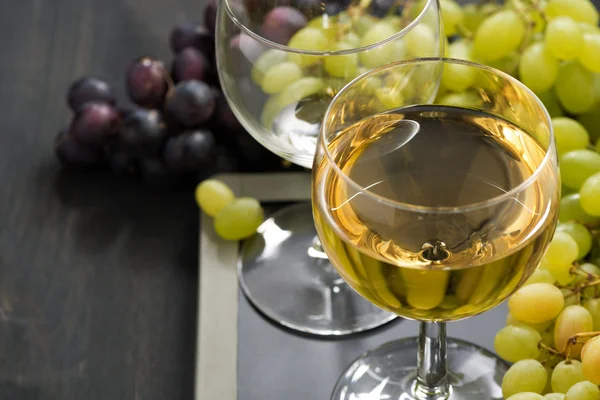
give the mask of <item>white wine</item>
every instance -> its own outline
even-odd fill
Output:
[[[533,271],[538,264],[553,234],[558,205],[558,178],[545,156],[547,151],[533,136],[506,120],[482,112],[449,106],[428,105],[405,108],[367,118],[339,132],[327,147],[327,154],[318,154],[314,170],[313,205],[316,224],[322,244],[332,262],[344,279],[363,296],[378,306],[408,318],[432,321],[456,320],[480,313],[497,305],[513,292]]]

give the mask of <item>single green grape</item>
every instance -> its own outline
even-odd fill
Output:
[[[564,400],[565,398],[565,394],[561,393],[549,393],[545,395],[544,394],[544,399],[547,400]]]
[[[504,327],[496,334],[494,342],[494,347],[499,356],[507,361],[512,362],[528,359],[534,359],[539,355],[540,351],[538,345],[541,340],[541,336],[539,332],[532,328],[524,325],[517,326],[509,325]]]
[[[313,77],[303,77],[290,85],[282,92],[269,98],[264,105],[261,116],[261,122],[269,129],[277,116],[279,115],[284,108],[307,97],[315,95],[323,91],[325,87],[325,85],[322,79]]]
[[[523,392],[531,392],[541,394],[545,388],[548,379],[548,375],[545,368],[539,361],[531,359],[525,359],[517,362],[511,366],[505,374],[502,381],[502,393],[505,399],[515,394]]]
[[[413,58],[428,57],[434,56],[438,45],[435,33],[433,31],[429,26],[422,24],[413,27],[404,37],[408,54]]]
[[[590,215],[600,217],[600,173],[596,173],[585,180],[579,192],[580,197],[581,205],[584,211]]]
[[[595,85],[595,78],[593,73],[585,68],[577,62],[571,61],[560,66],[558,76],[555,85],[555,89],[559,102],[565,110],[573,114],[580,114],[584,113],[592,108],[596,100]]]
[[[576,261],[579,251],[577,243],[572,236],[565,232],[557,231],[549,245],[545,258],[548,264],[548,268],[551,270],[565,265],[569,265]]]
[[[559,212],[559,221],[563,222],[567,222],[571,220],[586,224],[587,223],[596,223],[600,222],[600,218],[592,216],[586,213],[581,206],[579,193],[575,193],[563,197],[560,201]]]
[[[444,32],[446,36],[452,36],[458,33],[459,26],[461,26],[463,22],[463,9],[457,3],[452,0],[440,0],[440,7],[442,16]]]
[[[589,0],[549,0],[545,8],[545,13],[550,19],[562,16],[567,16],[577,21],[593,25],[598,25],[599,19],[599,15],[594,5]]]
[[[271,94],[276,94],[282,92],[293,83],[302,77],[302,69],[295,63],[289,61],[274,65],[266,71],[262,80],[261,88],[264,93]]]
[[[583,48],[579,56],[579,60],[584,67],[591,71],[596,73],[600,73],[600,33],[596,33],[592,34],[588,33],[584,35],[584,41]]]
[[[547,110],[550,117],[554,118],[564,116],[564,113],[558,101],[558,98],[553,90],[550,90],[543,93],[538,93],[538,97],[542,102]]]
[[[559,156],[571,150],[585,149],[590,142],[589,134],[583,125],[582,125],[577,121],[573,119],[565,117],[552,118],[552,123],[555,135],[557,150]]]
[[[564,297],[559,288],[549,283],[535,283],[521,287],[509,300],[508,307],[511,314],[521,322],[535,324],[550,321],[558,316],[564,306]]]
[[[544,400],[543,396],[539,394],[531,392],[521,392],[523,393],[519,393],[515,394],[505,400]]]
[[[263,209],[260,204],[256,199],[246,197],[242,197],[235,200],[220,210],[214,219],[214,228],[218,235],[224,239],[229,240],[240,240],[248,237],[255,233],[258,227],[262,224],[264,217]]]
[[[565,400],[600,400],[600,390],[598,386],[588,381],[582,381],[584,382],[579,382],[572,386],[566,393]]]
[[[466,3],[462,9],[463,13],[463,26],[471,32],[474,32],[485,18],[485,14],[481,12],[477,4],[471,3]]]
[[[572,359],[568,361],[562,361],[555,367],[551,377],[552,390],[555,392],[566,393],[573,385],[586,379],[583,373],[583,370],[581,362]]]
[[[212,179],[207,179],[202,182],[196,187],[195,194],[195,198],[198,205],[206,214],[213,217],[218,214],[221,210],[235,199],[235,196],[232,190],[224,183],[218,180]]]
[[[300,50],[317,51],[321,52],[327,50],[328,44],[328,39],[323,30],[308,26],[301,29],[293,35],[288,44],[288,47]],[[320,61],[321,57],[316,55],[310,55],[294,53],[289,53],[289,60],[302,67],[316,64]]]
[[[324,59],[324,67],[326,72],[333,77],[340,77],[342,78],[353,77],[357,75],[358,67],[358,58],[357,54],[353,53],[351,54],[326,56]],[[341,41],[334,46],[333,50],[349,50],[353,48],[351,45]]]
[[[591,141],[597,141],[600,137],[600,110],[598,107],[594,107],[593,109],[585,113],[578,116],[577,119],[586,129],[589,135]]]
[[[560,163],[561,179],[563,184],[574,189],[579,190],[586,180],[591,176],[599,172],[600,172],[600,154],[594,151],[585,149],[580,149],[567,152],[560,159]]]
[[[600,385],[600,339],[596,337],[587,342],[583,352],[582,359],[582,370],[584,375],[586,379],[597,385]]]
[[[476,72],[473,68],[455,63],[445,65],[442,77],[442,85],[451,91],[460,92],[464,91],[473,86],[476,79]],[[458,40],[449,45],[449,57],[452,58],[470,61],[472,48],[471,44],[465,40]]]
[[[592,298],[584,301],[583,305],[588,311],[592,317],[594,322],[594,326],[593,331],[600,331],[600,298]],[[588,288],[593,290],[596,288]]]
[[[523,40],[526,30],[525,24],[517,13],[512,10],[502,10],[488,17],[480,24],[475,33],[474,38],[474,50],[477,56],[484,61],[493,61],[498,60],[508,55],[516,50]]]
[[[547,50],[543,42],[536,42],[527,47],[522,54],[519,63],[519,74],[521,81],[533,91],[539,93],[549,90],[554,84],[558,76],[559,68],[559,61]]]
[[[555,280],[551,272],[547,269],[538,267],[527,280],[524,285],[525,286],[537,283],[541,283],[554,284]]]
[[[592,331],[593,327],[593,320],[589,311],[582,306],[578,305],[572,305],[565,308],[556,319],[554,330],[554,340],[555,348],[560,351],[565,351],[569,339],[575,335]],[[570,351],[571,357],[578,357],[583,346],[580,343],[571,347]]]
[[[581,51],[583,43],[583,34],[579,25],[575,20],[567,16],[559,16],[549,22],[546,28],[545,37],[546,46],[551,53],[558,59],[569,60],[577,57]]]
[[[467,92],[452,93],[448,93],[441,96],[437,99],[435,103],[438,104],[454,106],[465,107],[470,108],[477,107],[483,104],[484,100],[477,94],[472,91],[465,91]]]
[[[569,221],[565,223],[562,223],[558,226],[557,231],[564,232],[570,235],[575,241],[577,243],[578,251],[577,259],[581,259],[586,256],[589,252],[592,246],[592,236],[590,232],[587,227],[582,224],[575,221]]]
[[[251,79],[258,85],[261,87],[264,75],[272,66],[277,65],[286,61],[288,56],[286,52],[280,50],[274,49],[269,49],[260,55],[254,64],[251,71]]]

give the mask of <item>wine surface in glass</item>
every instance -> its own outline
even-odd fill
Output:
[[[369,117],[339,132],[327,147],[336,168],[326,156],[315,167],[313,205],[317,229],[326,252],[344,279],[363,296],[378,306],[407,318],[429,321],[449,321],[473,316],[494,307],[511,294],[536,268],[547,243],[552,237],[558,199],[548,199],[545,183],[556,185],[558,180],[550,168],[541,169],[536,177],[532,177],[547,152],[531,135],[508,121],[480,111],[448,106],[426,105],[400,109]],[[510,196],[498,197],[518,187]]]

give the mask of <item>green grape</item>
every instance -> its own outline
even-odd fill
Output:
[[[600,28],[596,25],[589,24],[584,22],[580,22],[579,25],[581,30],[584,35],[587,34],[600,34]]]
[[[515,394],[505,400],[544,400],[544,397],[539,394],[531,392],[521,392],[523,393],[519,393]]]
[[[579,192],[581,205],[582,209],[587,213],[591,215],[600,217],[600,173],[596,173],[585,180]]]
[[[549,321],[541,323],[536,324],[526,323],[520,321],[509,312],[507,315],[506,324],[507,325],[512,325],[517,326],[522,325],[530,327],[541,333],[545,332],[550,326],[552,323],[552,321]]]
[[[569,62],[561,65],[555,86],[556,93],[560,103],[565,110],[573,114],[581,114],[589,110],[593,107],[595,100],[595,75],[576,62]]]
[[[493,61],[488,61],[487,65],[493,68],[497,69],[510,75],[516,77],[519,64],[520,60],[520,55],[518,52],[514,52],[500,59]]]
[[[319,51],[323,51],[327,50],[328,44],[328,39],[323,30],[308,26],[301,29],[294,34],[288,43],[288,47],[300,50]],[[291,61],[302,67],[306,66],[317,64],[322,57],[316,56],[299,54],[295,53],[291,53],[289,56],[290,61]]]
[[[460,5],[459,5],[452,0],[440,0],[440,7],[442,16],[444,32],[446,36],[452,36],[458,33],[459,26],[461,26],[463,22],[463,11]]]
[[[564,222],[571,220],[577,221],[585,224],[590,223],[595,223],[600,222],[600,218],[592,216],[586,213],[581,206],[579,193],[575,193],[564,197],[560,200],[559,215],[559,221]]]
[[[547,26],[545,34],[545,39],[548,50],[557,58],[567,60],[573,59],[579,55],[583,44],[583,34],[578,23],[569,17],[561,16],[550,21]]]
[[[552,389],[554,392],[565,393],[576,383],[586,380],[584,374],[583,375],[582,363],[576,360],[561,361],[554,369],[551,378]]]
[[[541,340],[541,334],[533,328],[523,325],[516,326],[512,325],[507,325],[497,332],[494,342],[494,347],[499,356],[506,360],[513,363],[521,360],[530,359],[534,359],[539,356],[540,351],[538,345]]]
[[[483,100],[480,96],[470,90],[465,92],[455,93],[449,93],[441,96],[436,100],[436,104],[449,105],[464,107],[469,108],[475,108],[483,104]]]
[[[364,36],[368,31],[378,20],[372,16],[364,14],[362,14],[353,24],[354,31],[360,36]]]
[[[578,253],[577,259],[581,259],[587,255],[591,248],[592,244],[592,236],[588,229],[583,225],[575,221],[570,221],[565,223],[561,223],[558,227],[557,231],[566,232],[573,238],[577,244],[579,252]]]
[[[554,130],[557,149],[558,154],[561,155],[572,150],[585,149],[590,142],[589,135],[585,127],[575,120],[565,117],[552,118],[552,123]]]
[[[474,32],[485,18],[485,13],[481,12],[479,8],[476,4],[472,3],[466,3],[462,9],[463,13],[463,26],[471,32]]]
[[[554,284],[555,280],[551,272],[544,268],[537,268],[524,284],[525,286],[537,283],[541,283]]]
[[[530,285],[524,286],[520,289],[509,299],[508,304],[509,311],[513,315],[520,321],[527,323],[535,324],[550,321],[556,317],[562,311],[564,304],[564,298],[559,288],[550,283],[535,283]]]
[[[593,109],[583,114],[579,115],[577,119],[586,129],[589,134],[591,142],[600,138],[600,110],[598,107],[594,107]]]
[[[382,21],[376,23],[369,28],[362,38],[360,43],[362,47],[371,45],[382,41],[396,34],[397,30],[393,26],[386,22]]]
[[[286,61],[288,56],[286,52],[280,50],[274,49],[269,49],[260,55],[254,64],[251,71],[251,78],[257,85],[261,86],[264,75],[272,66],[277,65]]]
[[[600,154],[594,151],[584,149],[569,151],[561,157],[560,162],[561,179],[563,184],[574,189],[579,190],[587,179],[600,171]]]
[[[588,381],[582,381],[584,382],[579,382],[572,386],[566,393],[565,400],[600,400],[600,389],[594,384]]]
[[[582,50],[579,56],[579,60],[582,65],[589,70],[598,73],[600,72],[600,32],[595,34],[584,34],[584,42]]]
[[[326,72],[333,77],[343,77],[341,78],[353,77],[357,75],[358,67],[358,58],[357,54],[348,54],[346,55],[325,56],[324,61],[324,67]],[[352,49],[352,46],[341,41],[334,46],[333,50],[347,50]]]
[[[555,279],[559,284],[564,286],[570,284],[575,278],[574,274],[571,273],[571,269],[572,265],[571,264],[567,264],[556,268],[549,269],[553,275]],[[565,306],[571,304],[566,304],[568,300],[565,300]]]
[[[560,117],[564,115],[564,113],[558,101],[558,99],[554,91],[551,90],[546,92],[538,94],[538,98],[541,100],[549,114],[553,118]]]
[[[516,12],[512,10],[502,10],[488,17],[480,24],[475,33],[474,38],[474,50],[478,57],[485,61],[494,61],[502,58],[517,50],[525,35],[526,28],[524,23]]]
[[[195,194],[195,198],[198,205],[206,214],[213,217],[218,214],[220,210],[226,206],[234,200],[235,196],[232,190],[227,185],[220,181],[213,179],[207,179],[202,182],[196,187]]]
[[[407,32],[404,38],[409,55],[414,58],[431,57],[436,55],[436,50],[438,45],[435,34],[429,26],[423,24],[414,26],[409,32]]]
[[[322,91],[325,86],[323,80],[315,77],[304,77],[293,83],[282,92],[269,98],[263,107],[261,118],[261,122],[269,129],[277,116],[279,115],[284,108],[307,97],[315,95]]]
[[[593,325],[593,320],[591,315],[588,310],[581,306],[577,305],[572,305],[565,308],[560,314],[555,322],[554,333],[554,340],[555,348],[560,351],[565,351],[569,338],[577,334],[588,332],[592,331]],[[571,356],[576,357],[580,354],[582,346],[583,345],[577,344],[571,347]]]
[[[273,65],[263,76],[261,87],[264,93],[271,94],[276,94],[281,92],[286,89],[290,85],[302,77],[302,71],[297,64],[288,61],[280,64]]]
[[[543,365],[538,361],[530,359],[526,359],[517,362],[511,366],[505,374],[502,381],[502,392],[504,397],[507,398],[515,394],[523,392],[531,392],[541,394],[545,388],[548,378],[547,372]]]
[[[600,268],[594,264],[590,263],[585,263],[579,266],[580,271],[581,270],[576,283],[583,283],[600,278]],[[600,296],[600,285],[596,285],[585,288],[582,293],[585,298],[592,298]],[[594,320],[594,330],[600,330],[600,320],[597,325],[597,317],[600,317],[600,314],[596,314],[595,309],[591,309],[586,307],[592,316]],[[581,274],[581,272],[585,273],[585,276]]]
[[[600,340],[598,336],[587,342],[582,357],[582,368],[584,376],[591,382],[597,385],[600,385]]]
[[[228,204],[217,214],[214,220],[214,228],[218,235],[224,239],[229,240],[240,240],[250,236],[255,233],[257,228],[262,224],[264,217],[263,209],[260,204],[256,199],[245,197],[241,197]]]
[[[547,400],[564,400],[565,398],[565,394],[561,393],[549,393],[545,395],[544,394],[544,399]]]
[[[593,331],[600,331],[600,298],[593,298],[583,302],[583,305],[590,314],[592,316],[594,324]]]
[[[537,93],[544,92],[550,89],[554,84],[558,76],[559,66],[559,61],[547,51],[543,42],[536,42],[527,47],[522,54],[519,63],[519,74],[522,82],[532,90]]]
[[[476,77],[476,73],[473,68],[458,64],[446,64],[444,68],[442,79],[442,85],[451,91],[460,92],[464,91],[471,87],[475,83]],[[471,44],[464,40],[458,40],[449,45],[449,57],[457,59],[471,60]]]
[[[545,10],[546,15],[551,18],[555,18],[561,16],[567,16],[577,21],[586,23],[588,24],[597,25],[599,20],[599,15],[594,5],[589,0],[549,0]]]
[[[405,42],[402,38],[398,38],[385,44],[380,45],[376,47],[359,53],[359,58],[364,67],[371,68],[376,68],[389,63],[402,60],[406,58],[407,51]]]
[[[547,267],[551,270],[566,265],[570,265],[576,260],[579,253],[576,241],[566,232],[556,232],[548,248],[545,258],[547,262]]]
[[[359,48],[360,46],[360,37],[354,32],[349,32],[342,38],[342,42],[347,44],[352,48]]]

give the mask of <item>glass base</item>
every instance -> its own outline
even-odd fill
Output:
[[[501,386],[502,378],[509,367],[507,363],[487,350],[473,344],[448,337],[447,346],[448,378],[450,386],[449,397],[437,395],[423,397],[415,395],[417,366],[418,338],[408,338],[388,343],[366,353],[353,362],[338,380],[332,394],[331,400],[446,400],[503,400]]]
[[[292,330],[322,336],[340,336],[373,329],[393,320],[396,316],[373,305],[363,298],[347,285],[335,270],[319,247],[310,204],[302,203],[281,209],[262,224],[255,235],[242,244],[242,256],[238,271],[239,280],[243,292],[255,308],[274,321]]]

